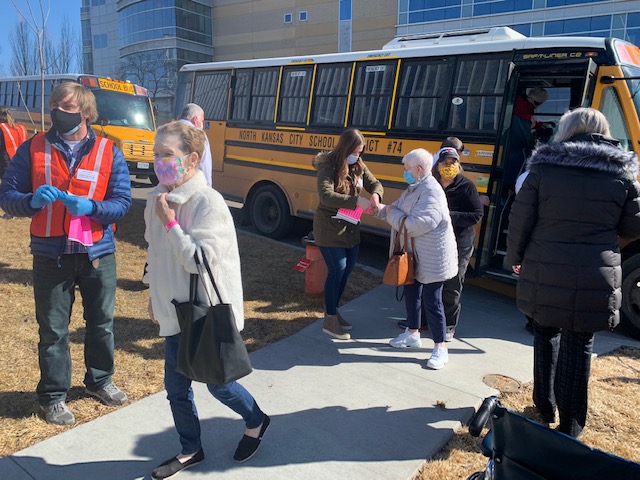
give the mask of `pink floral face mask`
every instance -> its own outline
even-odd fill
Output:
[[[181,157],[172,157],[154,156],[154,170],[159,182],[165,185],[173,185],[183,178],[186,172],[183,163],[183,159],[187,156]]]

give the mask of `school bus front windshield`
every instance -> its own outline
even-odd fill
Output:
[[[130,95],[108,90],[96,89],[93,92],[95,96],[99,115],[97,122],[100,125],[105,126],[109,125],[138,128],[150,131],[155,131],[153,116],[148,97],[139,95]]]

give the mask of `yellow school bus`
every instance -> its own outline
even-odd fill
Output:
[[[73,81],[88,87],[95,95],[99,117],[93,127],[97,135],[111,139],[123,152],[131,175],[151,178],[152,182],[157,183],[153,170],[153,146],[156,128],[152,106],[146,89],[125,81],[91,75],[71,74],[44,75],[44,87],[40,76],[0,78],[0,104],[9,108],[17,122],[25,126],[29,132],[34,133],[41,129],[41,105],[44,90],[44,121],[45,129],[50,128],[50,118],[48,104],[48,96],[57,84],[66,81]]]
[[[333,149],[341,132],[350,126],[360,129],[367,139],[363,160],[385,187],[384,203],[392,203],[406,187],[399,160],[413,148],[424,148],[434,153],[447,136],[458,136],[466,145],[461,160],[466,176],[472,180],[481,194],[488,196],[489,204],[476,235],[477,247],[472,263],[473,273],[513,280],[510,269],[504,268],[506,221],[509,189],[503,180],[506,170],[515,164],[509,152],[512,115],[516,96],[538,86],[547,90],[549,99],[537,109],[536,119],[552,128],[562,114],[573,107],[586,106],[601,110],[610,122],[612,134],[624,148],[638,152],[640,139],[640,48],[619,39],[583,37],[526,37],[508,28],[501,27],[468,31],[398,37],[381,50],[184,65],[180,70],[177,97],[177,109],[191,101],[203,107],[213,158],[213,186],[229,199],[243,204],[255,226],[264,235],[277,237],[289,231],[292,217],[312,218],[317,203],[316,174],[310,162],[317,151]],[[640,280],[640,244],[636,242],[624,246],[624,313],[640,331],[640,295],[631,295]],[[363,229],[384,234],[389,230],[386,224],[368,216],[363,220]]]

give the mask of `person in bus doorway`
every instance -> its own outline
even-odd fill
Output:
[[[178,120],[199,130],[204,130],[204,111],[201,107],[194,103],[190,103],[185,105]],[[212,158],[209,141],[205,134],[205,145],[203,155],[198,168],[204,173],[207,184],[210,188],[212,185]]]
[[[46,133],[39,133],[21,145],[6,170],[0,189],[0,206],[11,215],[18,217],[31,217],[31,252],[33,256],[33,286],[35,301],[35,313],[39,328],[38,354],[41,377],[36,389],[40,406],[48,423],[68,425],[76,421],[65,402],[71,383],[71,361],[69,349],[69,323],[77,285],[82,297],[86,326],[85,343],[85,392],[111,407],[127,403],[127,395],[113,383],[114,365],[114,335],[113,331],[116,283],[114,223],[122,219],[132,204],[129,172],[123,154],[110,139],[98,137],[89,125],[97,120],[96,98],[89,89],[75,82],[64,82],[54,88],[49,98],[52,126]]]
[[[622,150],[611,136],[607,120],[601,112],[590,108],[578,108],[564,114],[559,121],[559,129],[552,142],[539,147],[528,161],[528,174],[515,200],[510,216],[507,258],[514,271],[519,274],[517,286],[517,303],[520,310],[533,319],[534,339],[534,383],[533,400],[545,423],[553,423],[558,409],[560,432],[576,437],[581,434],[586,422],[590,366],[595,332],[612,329],[619,323],[622,275],[619,237],[630,240],[640,238],[640,185],[638,181],[638,157],[633,153]]]
[[[511,125],[511,130],[509,148],[509,156],[505,168],[503,180],[505,191],[513,193],[515,189],[516,178],[521,174],[526,159],[530,156],[533,147],[532,138],[532,130],[536,124],[534,121],[534,116],[536,108],[543,104],[548,98],[548,93],[543,87],[534,87],[529,89],[525,95],[518,95],[515,100]]]
[[[24,126],[16,123],[8,109],[4,105],[0,109],[0,179],[3,175],[9,162],[16,152],[18,147],[29,137]],[[5,219],[9,219],[14,218],[5,212],[0,218]]]
[[[394,203],[380,207],[378,216],[391,224],[391,237],[393,239],[404,218],[408,235],[414,247],[413,252],[416,264],[415,283],[404,286],[404,293],[407,318],[409,325],[402,334],[390,341],[390,345],[395,348],[421,347],[420,335],[421,311],[423,306],[435,346],[426,366],[432,369],[442,369],[448,361],[448,350],[445,345],[446,333],[446,322],[442,296],[444,282],[454,277],[458,271],[458,263],[456,242],[446,196],[444,191],[432,174],[433,156],[424,149],[417,149],[409,152],[402,160],[404,167],[403,177],[409,186]],[[394,254],[390,245],[390,255]]]
[[[149,284],[149,313],[151,320],[159,325],[159,334],[165,338],[165,358],[164,381],[171,410],[181,446],[181,452],[163,463],[152,472],[152,479],[165,479],[204,460],[199,421],[192,388],[192,380],[175,370],[181,333],[173,301],[188,301],[190,274],[199,272],[193,256],[198,251],[204,253],[210,265],[222,298],[230,302],[239,331],[244,326],[242,281],[240,260],[234,223],[229,209],[221,195],[209,186],[198,166],[206,141],[205,133],[179,122],[175,121],[158,128],[154,148],[154,168],[160,182],[149,195],[145,210],[145,239],[148,243],[148,272],[143,280]],[[211,395],[244,418],[246,429],[233,457],[238,462],[244,462],[255,454],[270,423],[270,418],[262,411],[253,397],[240,383],[235,381],[221,385],[206,384]]]
[[[381,184],[369,170],[361,158],[365,145],[365,139],[357,129],[348,129],[341,134],[338,143],[332,151],[319,153],[313,160],[313,165],[317,171],[317,184],[319,200],[313,219],[313,231],[315,243],[319,247],[328,270],[324,291],[325,309],[323,330],[326,334],[342,340],[351,339],[347,330],[351,330],[352,325],[343,318],[337,309],[349,277],[355,266],[359,251],[360,237],[360,225],[336,217],[339,208],[354,210],[358,207],[375,214],[383,197],[383,188]],[[370,200],[360,194],[363,190],[370,194]]]

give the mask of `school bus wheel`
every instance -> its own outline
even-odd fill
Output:
[[[291,216],[289,206],[286,198],[280,189],[274,185],[265,185],[258,188],[251,197],[250,208],[250,214],[251,222],[262,235],[272,238],[280,238],[289,232],[293,223],[293,217]]]
[[[623,271],[621,321],[621,322],[629,335],[640,339],[640,254],[637,254],[624,261],[622,265]]]

